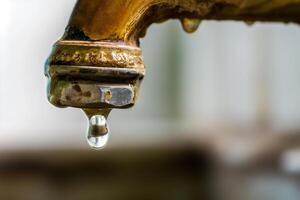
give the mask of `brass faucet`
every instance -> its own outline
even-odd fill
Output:
[[[49,79],[48,94],[49,101],[57,107],[75,107],[84,109],[90,118],[100,110],[106,118],[111,109],[118,108],[129,108],[135,104],[138,96],[140,84],[145,74],[145,69],[141,50],[139,46],[139,39],[144,36],[148,27],[153,23],[162,22],[171,18],[180,18],[185,31],[194,32],[198,27],[201,20],[206,19],[225,20],[262,21],[300,22],[300,0],[78,0],[71,18],[64,35],[54,46],[53,52],[47,62],[45,70],[46,75]]]

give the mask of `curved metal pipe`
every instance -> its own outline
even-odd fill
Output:
[[[152,23],[159,22],[172,18],[185,19],[183,18],[216,19],[226,19],[254,21],[260,20],[263,21],[294,21],[299,22],[300,14],[300,0],[142,0],[79,0],[76,6],[67,29],[64,39],[70,39],[98,41],[104,41],[123,42],[130,45],[137,45],[139,37],[143,36],[146,28]]]
[[[54,49],[46,65],[46,74],[49,78],[48,98],[50,102],[57,106],[64,107],[69,106],[82,108],[95,109],[127,108],[133,106],[137,99],[140,83],[145,73],[144,64],[141,50],[139,46],[139,38],[143,37],[149,25],[156,22],[161,22],[171,18],[177,18],[181,20],[184,28],[187,32],[194,32],[202,19],[226,19],[252,21],[269,21],[300,22],[300,0],[78,0],[68,26],[62,39],[55,44]]]

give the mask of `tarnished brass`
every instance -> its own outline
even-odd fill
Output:
[[[74,41],[69,41],[63,40],[56,43],[53,50],[52,55],[48,60],[46,66],[46,74],[49,78],[48,97],[51,103],[59,107],[66,107],[68,106],[82,108],[124,108],[131,107],[136,100],[140,82],[145,74],[141,50],[137,47],[106,42]]]
[[[140,84],[145,72],[142,54],[139,45],[139,39],[145,35],[147,27],[153,23],[160,22],[173,18],[180,19],[184,28],[188,33],[196,30],[201,20],[206,19],[226,20],[265,21],[300,22],[300,0],[78,0],[72,16],[62,39],[55,44],[54,49],[46,65],[46,74],[49,79],[48,97],[50,102],[57,106],[64,107],[68,106],[86,109],[98,109],[127,108],[133,106],[137,98]]]

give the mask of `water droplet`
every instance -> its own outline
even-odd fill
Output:
[[[111,111],[111,109],[82,109],[85,113],[89,120],[89,128],[87,134],[87,141],[91,148],[98,150],[99,150],[105,147],[108,141],[110,133],[109,127],[107,121],[109,114]]]
[[[201,20],[200,19],[192,18],[183,18],[181,21],[183,28],[187,33],[191,33],[195,32],[198,28],[201,22]]]
[[[89,145],[94,149],[100,149],[104,148],[108,141],[109,137],[109,133],[110,133],[106,117],[102,115],[95,115],[91,117],[89,121],[89,128],[87,136],[87,140]]]

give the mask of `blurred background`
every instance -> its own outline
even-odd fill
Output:
[[[250,26],[242,22],[227,22],[203,21],[197,33],[190,35],[184,33],[179,22],[174,20],[161,24],[151,25],[146,36],[141,42],[147,69],[146,77],[142,85],[139,103],[131,110],[114,110],[109,119],[112,133],[108,146],[103,152],[95,152],[90,150],[85,140],[87,121],[81,110],[75,109],[58,109],[48,103],[46,97],[46,80],[43,67],[53,45],[62,35],[76,0],[55,1],[51,0],[0,0],[0,56],[0,199],[175,199],[229,199],[296,200],[300,198],[300,87],[300,27],[294,24],[258,23]]]

